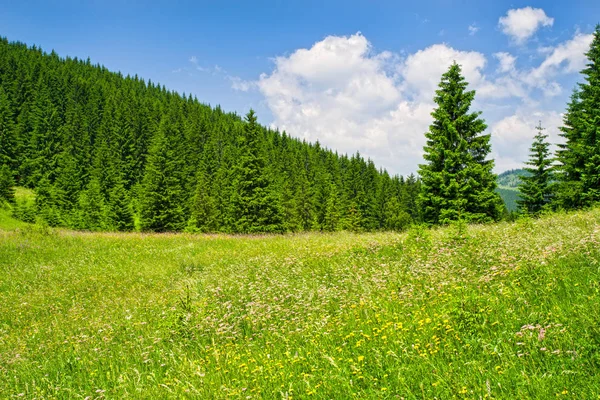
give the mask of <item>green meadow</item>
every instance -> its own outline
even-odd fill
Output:
[[[438,399],[600,398],[600,209],[490,225],[456,225],[432,230],[414,227],[404,233],[347,233],[250,236],[76,232],[17,222],[6,209],[0,211],[0,398],[51,399],[192,398],[203,399],[345,399],[349,398]]]

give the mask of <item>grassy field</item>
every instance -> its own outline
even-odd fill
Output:
[[[435,230],[413,229],[404,234],[310,234],[256,237],[80,233],[19,224],[0,212],[0,398],[75,399],[165,398],[238,399],[346,398],[441,399],[600,398],[600,209],[488,226],[456,226]]]

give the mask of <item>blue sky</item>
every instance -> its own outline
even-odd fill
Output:
[[[553,142],[560,141],[557,135],[565,105],[585,60],[583,56],[596,23],[600,22],[600,1],[560,1],[362,1],[158,1],[146,2],[130,0],[0,1],[0,35],[57,52],[63,56],[90,57],[92,61],[127,74],[136,74],[178,91],[195,94],[200,101],[243,114],[251,107],[257,110],[261,123],[287,130],[291,135],[316,141],[344,153],[360,152],[392,172],[404,174],[415,172],[422,156],[423,136],[430,121],[433,91],[442,73],[454,59],[463,65],[465,75],[477,93],[474,109],[482,111],[492,135],[496,172],[522,165],[539,119],[546,126]]]

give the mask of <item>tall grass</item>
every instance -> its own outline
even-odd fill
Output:
[[[25,225],[0,231],[0,397],[49,398],[387,398],[394,399],[505,398],[600,398],[600,333],[600,209],[488,226],[456,226],[434,230],[415,228],[405,234],[310,234],[256,237],[79,233]]]

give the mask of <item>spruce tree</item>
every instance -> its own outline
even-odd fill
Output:
[[[7,165],[12,171],[17,165],[17,141],[15,133],[15,128],[8,98],[3,88],[0,85],[0,165]]]
[[[217,230],[217,211],[214,197],[212,196],[212,192],[209,181],[206,177],[206,173],[204,165],[201,165],[201,167],[198,171],[197,175],[195,191],[190,209],[191,215],[186,229],[190,231],[209,232],[213,232]]]
[[[98,178],[94,177],[90,181],[86,189],[80,193],[78,204],[79,219],[78,224],[78,228],[94,231],[108,230],[110,226],[107,210],[105,203],[105,199],[102,193],[101,185]]]
[[[109,192],[108,203],[108,213],[111,227],[119,231],[132,231],[134,228],[134,216],[131,204],[131,200],[129,194],[120,180]]]
[[[561,136],[565,138],[565,143],[560,145],[556,155],[559,163],[557,177],[560,182],[557,195],[558,206],[566,208],[577,208],[590,205],[600,200],[600,25],[597,25],[594,34],[590,49],[586,54],[589,61],[585,68],[580,72],[584,75],[585,82],[578,85],[573,94],[564,117]]]
[[[475,95],[475,91],[467,91],[467,83],[462,75],[460,66],[454,63],[442,77],[441,82],[434,98],[437,107],[432,113],[434,120],[429,130],[425,135],[427,139],[424,158],[427,163],[419,165],[419,173],[421,177],[421,190],[419,198],[425,221],[429,223],[447,223],[451,221],[463,219],[468,221],[481,222],[498,220],[503,208],[502,201],[495,191],[496,185],[495,176],[492,172],[494,162],[486,159],[490,149],[490,135],[482,135],[487,127],[483,119],[479,118],[481,112],[469,112],[470,107]]]
[[[323,229],[331,232],[339,230],[341,228],[340,223],[340,207],[338,194],[338,190],[335,184],[331,183],[330,186],[329,195],[327,200],[326,207],[325,215],[323,225]]]
[[[552,193],[552,176],[551,169],[552,159],[549,158],[550,154],[550,145],[547,141],[548,135],[545,134],[540,122],[536,128],[537,132],[530,150],[530,159],[526,164],[532,167],[524,168],[530,174],[520,177],[522,182],[519,186],[520,198],[517,202],[520,211],[531,214],[536,214],[543,210],[551,201]]]
[[[15,184],[12,172],[7,164],[5,164],[0,167],[0,206],[5,201],[11,203],[13,203],[15,199],[14,194],[14,186]]]
[[[142,187],[140,203],[140,221],[142,230],[158,232],[182,230],[185,225],[183,206],[181,202],[181,186],[177,174],[175,163],[173,159],[174,155],[166,134],[168,121],[163,121],[150,150]]]
[[[283,229],[280,199],[274,190],[275,186],[265,170],[265,160],[260,147],[260,129],[254,111],[250,110],[246,117],[241,145],[242,151],[235,173],[232,204],[233,208],[234,230],[241,233],[270,232],[279,232]]]

